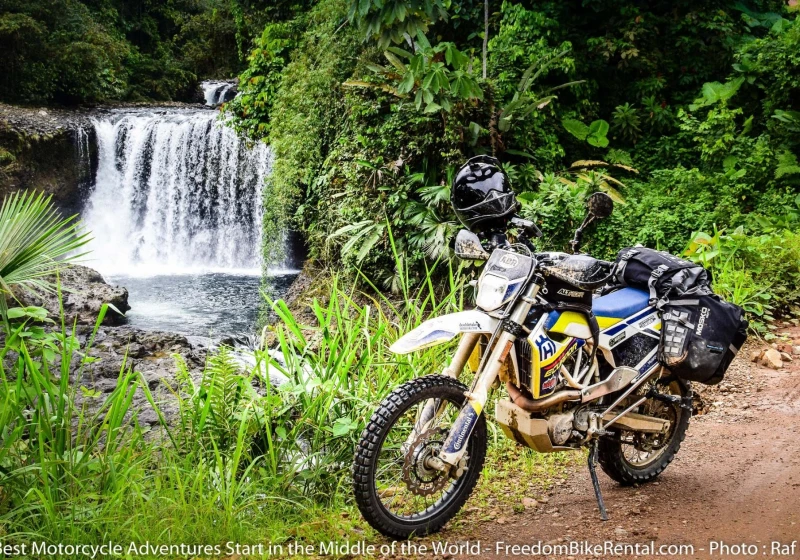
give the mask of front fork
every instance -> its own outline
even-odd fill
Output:
[[[466,393],[467,401],[462,407],[437,457],[431,458],[431,466],[458,478],[463,472],[464,464],[462,460],[470,437],[488,399],[490,389],[498,378],[499,373],[509,354],[513,349],[513,345],[521,328],[534,302],[540,286],[536,281],[530,283],[525,292],[521,296],[510,317],[503,321],[499,328],[503,329],[494,345],[488,358],[483,361],[483,367],[479,370],[471,391]],[[466,351],[466,342],[462,340],[456,354],[456,358]],[[448,369],[452,370],[459,365],[454,357],[453,363]],[[463,359],[460,364],[462,368],[467,359]],[[470,344],[474,347],[475,340]]]
[[[477,333],[465,333],[461,338],[455,354],[449,366],[442,371],[441,375],[447,376],[457,379],[459,375],[467,363],[475,347],[478,343],[481,335]],[[430,399],[426,403],[418,419],[415,424],[415,428],[410,435],[406,443],[406,448],[408,448],[419,434],[426,430],[429,424],[436,416],[443,403],[437,399]]]

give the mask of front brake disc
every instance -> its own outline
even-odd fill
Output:
[[[446,474],[438,470],[426,466],[426,459],[438,455],[449,430],[440,427],[427,430],[420,434],[411,444],[406,454],[402,472],[402,479],[413,494],[420,496],[430,496],[442,490],[450,480]]]

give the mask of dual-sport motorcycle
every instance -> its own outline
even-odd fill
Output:
[[[380,533],[399,539],[436,532],[462,508],[480,477],[487,449],[486,413],[490,411],[506,436],[541,453],[589,448],[589,468],[602,519],[607,519],[595,469],[597,462],[612,479],[624,485],[645,483],[657,477],[673,459],[684,438],[691,415],[690,383],[671,375],[657,360],[663,318],[647,291],[625,286],[598,297],[595,292],[609,283],[613,264],[577,252],[584,229],[593,221],[610,215],[614,205],[608,196],[599,192],[588,197],[588,212],[571,243],[573,254],[535,251],[531,237],[542,236],[536,225],[514,215],[519,207],[505,175],[494,158],[477,157],[460,169],[451,188],[451,202],[458,218],[468,228],[458,233],[454,251],[460,258],[486,261],[477,284],[476,308],[431,319],[395,341],[390,350],[397,354],[411,353],[461,337],[451,361],[441,373],[417,378],[398,387],[381,402],[362,434],[352,467],[355,500],[365,519]],[[468,363],[474,375],[469,387],[458,380]],[[490,403],[489,394],[502,386],[507,394]]]

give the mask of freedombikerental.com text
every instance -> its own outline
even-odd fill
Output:
[[[229,542],[224,545],[129,543],[76,544],[35,542],[10,544],[0,541],[0,557],[38,556],[80,558],[97,558],[159,555],[163,558],[191,555],[208,558],[225,557],[232,554],[243,558],[258,557],[292,557],[299,556],[338,557],[344,555],[356,557],[393,555],[408,556],[454,556],[482,558],[488,555],[524,558],[582,556],[609,557],[639,556],[690,557],[699,553],[714,558],[752,557],[787,558],[798,558],[798,541],[757,543],[734,543],[723,541],[711,541],[705,545],[685,544],[661,544],[654,541],[634,543],[571,541],[557,543],[538,541],[522,544],[514,544],[503,541],[490,542],[480,541],[396,541],[374,544],[361,540],[309,543],[239,543]]]

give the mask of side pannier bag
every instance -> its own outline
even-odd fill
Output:
[[[703,295],[697,297],[669,300],[662,308],[662,320],[661,343],[658,356],[660,363],[679,378],[711,385],[719,383],[736,354],[746,340],[748,323],[743,317],[743,311],[740,307],[726,302],[715,294]]]
[[[666,300],[666,298],[677,298],[700,293],[713,293],[710,288],[711,280],[707,271],[700,265],[665,252],[643,247],[627,247],[618,253],[614,269],[614,282],[619,286],[628,286],[649,291],[651,304],[656,304],[658,300]]]

